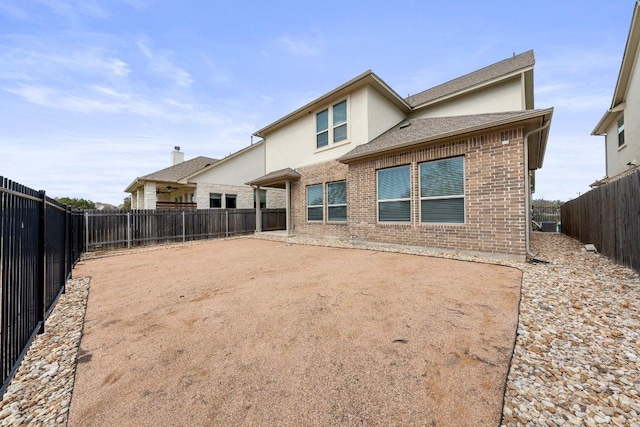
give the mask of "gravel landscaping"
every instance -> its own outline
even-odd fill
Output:
[[[612,262],[601,255],[583,251],[580,243],[556,233],[534,233],[531,246],[538,258],[549,263],[526,264],[495,260],[489,262],[521,268],[523,273],[518,334],[506,388],[502,424],[507,426],[526,425],[610,425],[640,427],[640,281],[637,274]],[[81,335],[89,284],[89,279],[72,279],[46,324],[46,333],[37,337],[12,383],[5,393],[0,410],[0,425],[65,425],[72,393],[78,345]],[[434,253],[426,250],[398,249],[375,247],[375,250],[422,254],[481,262],[488,259],[456,254]],[[285,240],[292,243],[364,248],[337,241],[296,237]],[[260,238],[280,239],[264,235]]]

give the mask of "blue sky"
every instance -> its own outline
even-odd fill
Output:
[[[117,205],[123,202],[125,188],[134,178],[168,166],[173,146],[180,146],[188,159],[200,155],[220,158],[249,144],[251,133],[370,68],[401,95],[410,95],[532,48],[535,53],[535,108],[556,107],[544,164],[538,172],[536,198],[568,200],[589,190],[588,184],[604,176],[604,138],[589,135],[611,101],[633,10],[633,0],[582,1],[374,1],[362,2],[328,1],[316,3],[301,1],[115,0],[1,0],[0,11],[0,175],[30,187],[46,190],[51,197],[78,197]]]

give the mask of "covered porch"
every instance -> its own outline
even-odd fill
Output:
[[[285,189],[286,226],[284,230],[271,231],[268,233],[278,233],[285,236],[292,236],[291,211],[291,183],[299,180],[301,176],[300,173],[291,168],[287,168],[274,171],[246,183],[248,185],[253,187],[256,195],[256,200],[260,200],[260,190],[268,188]],[[260,203],[256,203],[256,233],[263,233],[261,206],[260,208]]]

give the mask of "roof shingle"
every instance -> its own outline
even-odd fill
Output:
[[[218,161],[216,159],[203,156],[199,156],[194,158],[152,173],[141,177],[139,179],[158,181],[177,182],[186,177]]]
[[[368,143],[358,146],[338,159],[342,162],[346,162],[383,153],[388,151],[436,140],[490,128],[537,117],[550,113],[552,109],[547,110],[528,110],[512,112],[445,117],[408,119],[400,123]]]
[[[470,88],[517,71],[532,67],[535,62],[533,50],[530,50],[523,53],[501,61],[434,87],[405,98],[405,101],[413,108]]]

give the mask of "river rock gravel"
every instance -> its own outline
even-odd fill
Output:
[[[466,255],[408,248],[367,247],[334,240],[301,237],[285,238],[263,234],[260,238],[283,240],[294,243],[394,251],[514,266],[523,270],[523,277],[518,332],[505,390],[502,426],[594,426],[603,425],[640,427],[640,280],[637,273],[613,262],[600,254],[585,251],[581,243],[557,233],[533,233],[532,248],[539,262],[525,264]],[[19,370],[0,403],[0,426],[35,425],[65,425],[72,394],[78,345],[81,336],[90,278],[81,278],[68,281],[67,289],[46,322],[45,333],[36,337]]]

